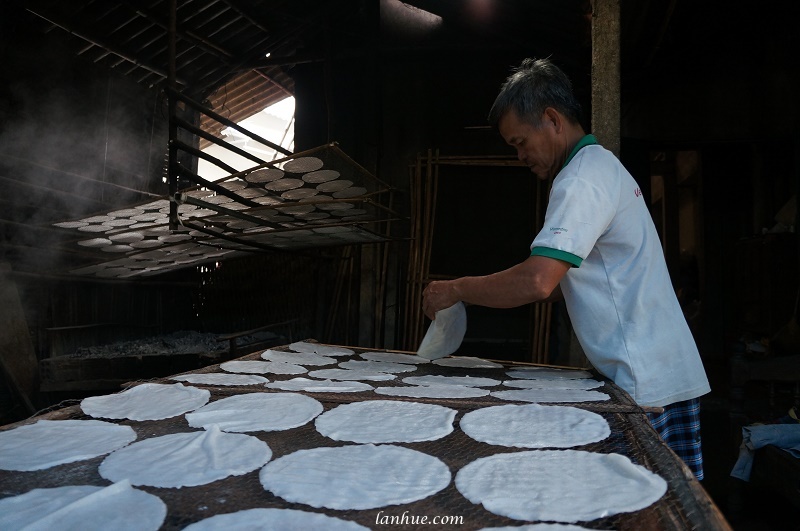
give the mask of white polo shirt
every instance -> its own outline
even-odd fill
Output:
[[[700,356],[671,284],[659,238],[637,183],[612,153],[596,143],[593,136],[587,134],[575,148],[567,162],[553,182],[543,228],[531,245],[531,254],[561,259],[573,265],[560,283],[573,327],[587,357],[595,368],[629,393],[640,406],[664,406],[708,393],[710,388]]]

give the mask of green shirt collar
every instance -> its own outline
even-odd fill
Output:
[[[599,144],[595,136],[591,134],[588,134],[581,138],[577,144],[574,147],[567,158],[562,167],[562,169],[572,160],[579,150],[588,145]]]

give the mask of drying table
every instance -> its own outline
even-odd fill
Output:
[[[665,479],[668,485],[667,492],[659,501],[644,509],[579,524],[589,528],[612,529],[684,530],[688,529],[723,530],[730,529],[723,516],[683,462],[662,442],[651,428],[643,412],[623,390],[606,379],[599,390],[611,396],[609,401],[562,404],[582,408],[602,415],[611,426],[611,435],[606,440],[574,448],[594,452],[621,454]],[[384,515],[450,516],[463,517],[461,529],[519,525],[523,522],[496,515],[469,501],[458,492],[453,480],[444,490],[417,502],[367,510],[339,510],[317,509],[298,503],[289,503],[262,488],[257,470],[241,476],[230,477],[201,486],[172,489],[141,486],[137,488],[156,495],[166,503],[169,512],[161,529],[180,529],[191,523],[213,515],[260,507],[288,508],[319,512],[356,522],[373,529],[384,527],[376,524],[380,511]],[[305,393],[321,402],[326,411],[341,404],[363,400],[409,400],[442,405],[457,410],[454,432],[436,441],[397,444],[437,457],[449,467],[454,479],[457,471],[477,458],[518,449],[487,444],[471,439],[457,426],[464,414],[483,407],[514,403],[491,396],[466,399],[440,399],[396,398],[368,391],[353,393]],[[2,497],[22,494],[33,489],[71,485],[110,485],[109,481],[99,476],[98,467],[105,456],[57,466],[42,471],[24,472],[0,471],[0,492]],[[303,426],[283,431],[248,433],[267,443],[272,451],[272,460],[301,449],[348,444],[326,438],[317,432],[312,421]],[[492,369],[458,368],[436,365],[431,363],[419,365],[413,373],[403,373],[393,381],[369,382],[373,386],[397,386],[405,376],[437,375],[486,377],[501,380],[507,379],[506,369],[524,364],[501,362],[505,367]],[[183,415],[156,421],[113,420],[109,422],[131,426],[137,432],[138,440],[161,435],[193,431]],[[40,420],[90,419],[76,404],[40,414],[23,422],[1,428],[8,429]],[[262,386],[212,386],[191,384],[211,391],[211,401],[238,394],[258,392],[282,392]],[[242,360],[259,360],[261,350],[238,358]],[[360,359],[359,354],[376,350],[346,347],[356,352],[350,358]],[[222,372],[217,364],[192,373]],[[270,380],[292,379],[296,376],[268,374]],[[152,381],[163,383],[176,383],[166,378]],[[287,345],[271,349],[290,352]],[[403,524],[391,528],[404,529]],[[348,359],[340,356],[337,361]]]

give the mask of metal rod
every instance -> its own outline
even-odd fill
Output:
[[[196,148],[176,139],[170,139],[170,146],[175,148],[181,150],[208,161],[222,169],[232,174],[238,173],[240,171],[217,158]],[[174,190],[169,191],[174,195]]]
[[[176,121],[177,115],[177,101],[174,95],[178,93],[177,89],[176,40],[177,0],[170,0],[169,8],[168,59],[169,70],[168,75],[168,110],[169,114],[168,171],[168,191],[171,198],[178,190],[178,176],[179,164],[177,159],[178,151],[176,143],[178,139],[178,129]],[[170,201],[169,224],[170,230],[177,230],[179,221],[176,203]]]
[[[249,159],[259,164],[265,163],[266,161],[223,140],[181,119],[177,119],[177,124],[182,128],[194,134],[241,156]]]
[[[215,182],[209,181],[203,178],[183,167],[179,165],[178,172],[182,175],[193,181],[197,185],[214,191],[220,194],[230,198],[235,201],[250,207],[261,207],[262,205],[251,200],[238,195],[232,191],[225,188]],[[178,191],[170,197],[177,198],[178,196]]]
[[[20,185],[25,187],[32,188],[46,192],[56,193],[60,196],[69,196],[71,199],[87,203],[93,203],[101,206],[104,208],[110,205],[106,202],[74,194],[64,191],[59,191],[39,185],[2,176],[0,176],[0,181],[7,181],[13,183],[13,185]],[[37,207],[41,209],[41,206]]]
[[[285,228],[278,224],[234,210],[228,209],[220,205],[209,203],[185,194],[178,192],[176,195],[176,204],[191,204],[203,208],[213,210],[222,214],[258,224],[264,226],[268,226],[277,229]]]
[[[183,223],[184,227],[211,235],[212,236],[226,240],[240,245],[244,245],[267,251],[274,252],[279,251],[279,250],[259,242],[247,241],[231,236],[220,233],[217,233],[199,225]]]
[[[179,93],[173,89],[170,89],[170,92],[174,92],[177,98],[190,106],[223,124],[233,128],[253,139],[267,146],[288,156],[292,156],[292,152],[260,136],[253,133],[236,123],[218,114],[199,103],[184,95]]]
[[[272,84],[288,96],[294,96],[294,94],[285,87],[276,81],[271,77],[267,75],[258,69],[254,69],[253,72]]]
[[[228,62],[234,55],[213,42],[189,30],[176,29],[176,35],[190,42],[221,59],[224,62]],[[128,0],[122,0],[123,4],[139,15],[149,20],[163,29],[168,29],[169,23],[162,22],[164,21],[150,10],[141,6],[137,6]]]
[[[141,285],[156,286],[183,286],[193,288],[197,286],[196,282],[176,281],[149,281],[138,279],[115,279],[74,275],[47,273],[28,272],[16,270],[6,272],[7,275],[23,278],[30,278],[38,280],[44,279],[62,282],[80,282],[103,283],[113,283],[136,282],[137,286]]]
[[[141,190],[131,188],[117,184],[112,183],[89,178],[75,173],[52,167],[7,153],[0,153],[4,159],[12,159],[26,163],[41,169],[43,169],[72,177],[99,185],[111,186],[115,188],[135,193],[152,197],[162,197],[161,195]],[[8,178],[11,180],[19,182],[15,179]]]
[[[26,10],[41,18],[51,24],[69,33],[90,43],[106,50],[142,68],[157,74],[165,79],[169,78],[169,74],[162,69],[142,62],[129,54],[115,47],[90,36],[83,32],[74,30],[63,25],[55,22],[49,18],[29,8]],[[184,79],[176,79],[177,82],[185,86],[188,84]]]

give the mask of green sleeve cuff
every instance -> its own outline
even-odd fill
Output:
[[[534,247],[531,251],[531,256],[542,256],[557,259],[568,263],[575,267],[580,267],[583,259],[575,255],[565,251],[544,247]]]

